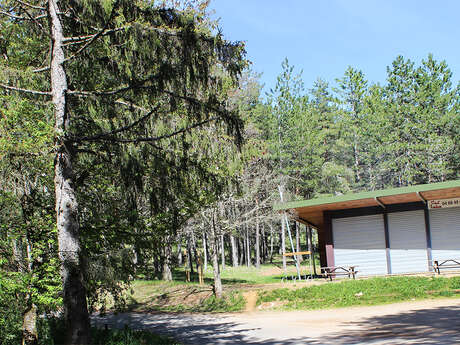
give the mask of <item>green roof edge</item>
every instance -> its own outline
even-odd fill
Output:
[[[457,187],[460,187],[460,180],[449,181],[404,187],[393,188],[382,190],[346,194],[337,196],[323,197],[314,199],[295,201],[283,203],[278,203],[273,206],[275,211],[291,209],[310,206],[314,206],[333,203],[351,201],[379,197],[427,191]]]

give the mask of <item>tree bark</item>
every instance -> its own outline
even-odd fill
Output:
[[[310,260],[312,260],[313,272],[313,273],[316,277],[316,267],[314,251],[314,247],[312,241],[312,229],[310,226],[306,226],[307,233],[308,249],[310,252]]]
[[[187,239],[187,264],[191,274],[192,275],[194,274],[193,261],[193,255],[191,239],[189,233],[189,237]]]
[[[261,261],[264,265],[266,263],[268,251],[267,248],[267,239],[265,229],[265,227],[262,223],[261,225]]]
[[[178,235],[177,246],[177,263],[180,267],[183,263],[182,245],[182,244],[182,233]]]
[[[166,243],[164,247],[164,259],[163,264],[162,279],[166,281],[171,281],[173,280],[172,275],[172,267],[171,269],[172,263],[172,246],[170,238],[170,236],[167,236],[166,241]]]
[[[35,304],[31,301],[31,297],[28,293],[26,299],[27,308],[23,315],[22,340],[22,345],[38,345],[37,319],[37,308]],[[24,272],[26,266],[28,274],[32,274],[32,244],[31,246],[29,232],[26,237],[27,247],[26,245],[27,255],[27,262],[24,262],[24,259],[22,255],[22,265],[19,269],[19,272]]]
[[[270,222],[270,254],[270,263],[273,263],[273,257],[274,239],[273,226]]]
[[[38,334],[36,325],[37,317],[37,308],[35,304],[31,304],[27,309],[23,317],[23,332],[22,345],[38,345]]]
[[[230,240],[232,252],[232,263],[233,267],[237,267],[238,265],[238,252],[237,247],[235,241],[235,237],[232,235],[230,235]]]
[[[281,217],[281,251],[282,257],[283,269],[286,270],[286,256],[284,256],[285,252],[285,223],[283,217]]]
[[[256,218],[256,225],[255,252],[255,256],[256,256],[255,260],[256,268],[259,269],[260,267],[260,233],[259,222],[258,218]],[[257,217],[257,215],[255,216]]]
[[[204,269],[205,273],[207,270],[208,258],[208,254],[207,250],[208,250],[207,246],[206,235],[204,231],[203,233],[203,253]]]
[[[218,245],[217,241],[216,236],[215,222],[214,215],[212,215],[212,224],[210,238],[210,244],[212,248],[212,262],[213,266],[214,284],[214,293],[217,298],[222,298],[222,284],[221,280],[220,273],[218,258]]]
[[[299,226],[295,220],[293,224],[295,228],[296,240],[296,251],[299,252],[301,251],[300,240],[300,235]],[[300,264],[302,261],[302,255],[297,255],[297,259]]]
[[[251,265],[251,254],[250,247],[249,230],[247,225],[246,230],[246,251],[247,267],[250,267]]]
[[[225,239],[223,234],[219,237],[221,237],[221,256],[222,270],[226,269],[225,268]]]
[[[244,262],[245,250],[244,242],[239,236],[238,238],[239,256],[239,266],[242,266]]]
[[[82,345],[90,344],[90,325],[86,299],[86,290],[83,277],[84,267],[84,259],[80,242],[80,231],[78,217],[78,206],[76,197],[72,162],[75,157],[75,150],[66,138],[69,130],[70,118],[66,108],[67,77],[64,68],[64,53],[63,46],[64,36],[62,26],[58,14],[59,10],[56,0],[48,0],[48,7],[52,42],[51,67],[51,91],[54,110],[55,130],[55,175],[54,179],[55,187],[59,256],[61,263],[61,274],[63,282],[63,303],[67,334],[65,344],[71,345],[75,344]]]

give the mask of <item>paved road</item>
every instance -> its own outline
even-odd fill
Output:
[[[330,344],[344,345],[361,344],[385,345],[390,344],[440,344],[444,345],[460,344],[460,299],[447,299],[410,302],[381,306],[348,308],[332,310],[288,312],[259,312],[239,314],[151,314],[129,313],[99,317],[93,317],[93,322],[100,325],[108,324],[112,327],[123,327],[127,324],[134,328],[145,329],[172,336],[185,344],[303,344],[321,345]]]

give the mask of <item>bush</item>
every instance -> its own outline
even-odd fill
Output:
[[[245,307],[245,301],[243,296],[238,292],[232,292],[220,299],[213,296],[208,298],[194,311],[209,312],[235,312],[243,310]]]
[[[93,327],[91,330],[92,345],[146,345],[155,344],[162,345],[179,344],[173,340],[167,337],[160,336],[147,331],[137,330],[133,330],[127,327],[123,329],[110,329],[106,330]],[[59,345],[64,343],[65,337],[65,329],[63,321],[60,319],[52,318],[50,319],[41,319],[39,325],[39,332],[40,336],[39,343],[41,345]]]
[[[15,293],[16,289],[14,285],[8,280],[3,278],[0,271],[0,345],[16,345],[21,343],[22,331],[22,314],[23,306],[20,304],[21,300],[17,298]]]

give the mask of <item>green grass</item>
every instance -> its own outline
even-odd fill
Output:
[[[92,328],[92,341],[94,345],[147,345],[145,344],[171,345],[180,344],[174,340],[170,338],[157,335],[147,331],[138,330],[134,330],[127,328],[120,330],[113,329],[108,331],[99,329]]]
[[[285,288],[259,292],[257,304],[261,305],[265,302],[274,302],[273,309],[292,310],[321,309],[366,305],[372,305],[392,303],[402,301],[441,297],[449,297],[460,296],[460,277],[447,278],[437,277],[385,277],[360,280],[350,280],[307,287],[294,290]]]
[[[138,280],[133,282],[132,287],[132,292],[129,297],[128,310],[143,312],[154,311],[177,312],[236,312],[245,309],[245,301],[239,289],[225,292],[222,299],[218,299],[214,297],[211,285],[200,285],[196,283],[187,283],[174,281],[170,282],[158,281],[146,281]]]
[[[171,338],[159,335],[143,330],[134,330],[127,327],[120,329],[101,329],[93,327],[91,329],[91,343],[94,345],[154,345],[179,345],[180,343]],[[65,340],[66,331],[63,320],[59,319],[41,319],[39,323],[39,345],[59,345],[64,344]]]

